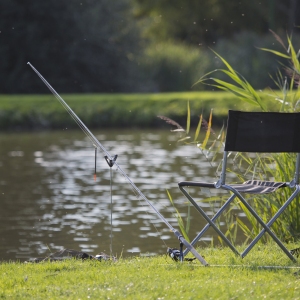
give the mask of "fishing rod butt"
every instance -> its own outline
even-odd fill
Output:
[[[175,230],[173,232],[180,242],[184,244],[183,245],[187,246],[186,247],[196,258],[197,259],[205,266],[207,266],[209,265],[206,261],[196,250],[189,242],[185,240],[183,236],[181,235],[179,231]]]

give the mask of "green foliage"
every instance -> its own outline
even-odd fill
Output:
[[[202,83],[210,85],[221,90],[231,92],[238,99],[259,108],[263,111],[272,111],[277,108],[279,111],[292,112],[299,111],[299,93],[300,73],[299,52],[296,51],[289,37],[287,38],[288,46],[285,46],[279,36],[273,33],[275,37],[285,49],[287,53],[281,53],[276,50],[262,49],[289,60],[289,66],[283,68],[289,78],[285,77],[279,72],[277,76],[278,81],[276,84],[280,90],[278,91],[267,91],[264,97],[254,89],[248,81],[234,70],[232,67],[223,57],[216,53],[215,54],[225,66],[227,69],[219,69],[208,73],[201,78],[197,83]],[[296,155],[287,153],[275,154],[264,154],[256,153],[255,155],[242,153],[230,153],[228,158],[233,157],[231,167],[226,171],[235,176],[231,181],[243,182],[254,178],[268,181],[287,182],[291,181],[294,177]],[[230,209],[225,215],[225,221],[227,225],[227,230],[225,234],[233,242],[235,242],[238,227],[245,233],[246,240],[251,239],[258,235],[262,228],[241,202],[237,201],[236,203],[232,203]],[[279,237],[288,242],[294,241],[300,238],[300,216],[299,195],[288,207],[284,213],[273,223],[272,228]],[[286,189],[281,189],[274,193],[263,195],[246,195],[246,199],[266,224],[290,196],[291,192]],[[196,142],[197,146],[208,161],[214,162],[222,150],[222,146],[224,137],[223,127],[217,139],[213,136],[213,141],[208,142],[211,138],[211,133],[212,113],[206,126],[207,132],[202,142]],[[231,213],[237,206],[243,211],[247,218],[246,222]],[[217,71],[227,76],[228,80],[224,80],[213,76]],[[199,136],[200,123],[203,127],[202,114],[196,132],[196,136]],[[216,197],[210,197],[201,201],[211,202],[215,201]],[[266,233],[261,240],[268,241],[269,237]],[[188,138],[182,138],[179,140],[187,142]],[[190,114],[188,105],[188,121]],[[222,197],[219,197],[219,201],[224,201]]]
[[[143,57],[141,63],[149,79],[153,81],[154,85],[156,85],[156,90],[163,92],[170,91],[186,91],[190,90],[193,84],[197,79],[199,73],[207,72],[209,63],[207,52],[192,46],[187,46],[181,43],[162,42],[160,43],[153,44],[147,48]]]
[[[57,1],[53,0],[41,1],[28,0],[26,3],[21,1],[10,1],[0,0],[2,11],[0,22],[1,47],[0,52],[1,56],[5,58],[0,67],[0,78],[1,82],[0,93],[41,93],[45,90],[36,77],[28,68],[27,64],[29,60],[60,93],[93,92],[119,92],[138,91],[137,79],[142,78],[138,68],[138,56],[140,52],[140,30],[132,18],[130,0],[109,0]]]
[[[294,178],[294,171],[295,154],[271,154],[267,155],[257,154],[254,156],[246,156],[238,153],[234,156],[233,167],[230,171],[240,181],[245,181],[249,179],[256,178],[264,180],[283,182],[289,181]],[[268,96],[273,102],[280,103],[279,111],[294,112],[299,110],[298,103],[293,99],[298,99],[298,89],[300,66],[297,53],[294,48],[290,38],[288,37],[288,45],[286,48],[283,42],[278,35],[274,34],[277,39],[284,47],[288,54],[268,49],[262,49],[276,55],[288,59],[291,67],[286,67],[287,75],[290,76],[289,88],[287,78],[283,84],[277,83],[278,87],[282,87],[281,91],[282,95],[280,98],[277,93],[269,93]],[[236,72],[224,58],[217,54],[227,69],[223,69],[217,70],[227,75],[233,83],[213,77],[209,77],[214,71],[202,77],[198,82],[205,83],[210,80],[209,84],[220,89],[232,92],[238,99],[249,103],[259,107],[263,111],[275,110],[272,102],[266,103],[248,82]],[[300,211],[299,202],[299,196],[289,206],[283,216],[275,221],[272,228],[279,237],[287,241],[293,241],[299,239],[300,233],[300,224],[299,215]],[[272,194],[253,196],[248,196],[248,200],[262,218],[266,223],[277,211],[281,207],[288,197],[289,192],[284,189]],[[237,203],[246,215],[252,226],[251,230],[239,217],[236,222],[244,232],[247,238],[252,238],[258,234],[261,229],[257,222],[248,212],[242,203]],[[266,241],[269,238],[267,234],[263,236]],[[233,229],[231,224],[228,225],[229,229]],[[280,72],[278,78],[283,78]]]
[[[25,2],[14,0],[0,0],[2,14],[0,19],[1,57],[5,57],[0,66],[0,93],[42,93],[46,90],[26,64],[29,60],[60,93],[131,92],[141,92],[190,90],[191,84],[195,82],[195,69],[198,68],[198,74],[202,74],[214,68],[214,58],[204,59],[208,56],[207,45],[215,48],[216,52],[224,56],[236,69],[244,61],[243,68],[238,71],[248,77],[255,88],[264,88],[271,83],[259,66],[263,64],[271,71],[272,64],[263,59],[259,60],[254,47],[268,47],[268,28],[278,31],[293,30],[296,36],[299,29],[295,26],[299,9],[298,1],[261,1],[183,0],[174,1],[166,0],[159,1],[137,0],[107,0],[57,1],[53,0],[41,1],[29,0]],[[174,64],[178,59],[178,65]]]
[[[147,128],[154,128],[161,127],[162,123],[157,118],[157,114],[167,115],[177,120],[183,125],[186,121],[186,102],[189,101],[194,109],[191,112],[191,127],[198,123],[198,115],[193,114],[193,111],[203,111],[203,115],[208,115],[210,111],[206,108],[214,107],[214,122],[221,125],[226,118],[228,108],[235,105],[235,99],[229,93],[221,92],[180,92],[182,93],[128,94],[74,94],[62,95],[63,99],[68,103],[85,123],[89,127],[93,128],[122,127],[133,127],[137,126]],[[44,129],[77,128],[77,126],[62,107],[52,95],[0,95],[0,130],[25,130],[32,129],[39,130]],[[241,105],[240,109],[245,107],[250,108],[249,105]],[[222,107],[217,103],[223,102]]]
[[[290,31],[295,23],[296,13],[295,15],[296,4],[289,1],[284,2],[268,1],[244,1],[202,0],[203,1],[191,0],[179,0],[175,2],[168,0],[160,1],[134,0],[135,13],[144,28],[144,34],[148,37],[158,42],[168,40],[183,41],[191,44],[198,45],[204,43],[207,45],[218,41],[220,37],[225,38],[229,38],[237,32],[248,30],[255,32],[261,35],[267,33],[268,28],[278,31],[280,29],[286,29],[288,24]]]
[[[270,76],[276,74],[281,65],[284,63],[284,58],[278,56],[274,61],[274,57],[267,52],[260,51],[259,48],[268,48],[279,52],[282,46],[278,43],[274,43],[274,37],[271,32],[267,34],[261,35],[254,32],[244,31],[234,34],[230,39],[221,39],[212,47],[215,52],[226,59],[226,60],[232,67],[235,70],[245,78],[256,89],[264,89],[267,87],[271,87],[276,88],[276,83]],[[223,68],[223,62],[215,55],[213,55],[210,60],[211,67],[208,69],[211,70]],[[227,76],[224,74],[219,74],[215,73],[214,76],[218,76],[219,79],[228,80]],[[293,38],[295,45],[300,46],[298,36],[296,33]],[[285,32],[281,32],[279,36],[285,36]]]
[[[262,111],[266,111],[266,107],[259,94],[249,83],[249,82],[237,73],[225,59],[216,53],[215,53],[221,60],[228,69],[221,69],[213,71],[205,75],[196,82],[196,84],[201,83],[206,83],[207,79],[211,80],[215,83],[210,85],[219,89],[231,92],[236,96],[249,103],[260,107]],[[219,71],[226,75],[234,82],[233,84],[227,81],[216,78],[217,77],[208,78],[209,75]]]
[[[115,262],[81,261],[71,260],[60,262],[32,264],[27,264],[15,262],[0,262],[0,299],[7,299],[157,299],[196,299],[231,299],[235,297],[242,299],[256,298],[261,299],[296,299],[299,294],[299,275],[293,275],[299,270],[299,266],[291,265],[289,258],[283,258],[281,249],[272,245],[255,247],[249,255],[242,260],[234,255],[229,248],[211,248],[199,249],[200,252],[211,265],[207,267],[200,266],[199,262],[187,263],[175,263],[167,256],[149,257],[133,257],[129,259],[121,259]]]
[[[270,76],[276,74],[280,65],[284,62],[283,57],[278,57],[276,62],[270,55],[259,50],[258,47],[264,48],[269,47],[277,51],[280,51],[280,45],[274,45],[274,36],[270,33],[262,35],[247,31],[244,31],[234,35],[231,39],[220,39],[217,43],[212,46],[213,51],[201,46],[188,46],[183,43],[171,41],[167,39],[163,42],[154,43],[148,46],[141,57],[140,63],[154,91],[187,91],[191,89],[212,89],[216,90],[216,88],[203,85],[193,85],[199,78],[199,74],[204,74],[212,70],[218,70],[223,68],[223,63],[221,57],[225,57],[228,63],[243,80],[247,77],[247,81],[255,90],[264,89],[267,87],[278,88]],[[217,79],[233,83],[226,73],[222,72],[214,72],[213,76]],[[300,46],[298,41],[298,35],[295,34],[295,41]]]

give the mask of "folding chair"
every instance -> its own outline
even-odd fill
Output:
[[[276,220],[299,193],[300,189],[299,182],[300,148],[300,113],[257,112],[248,112],[234,111],[230,110],[228,114],[227,132],[224,150],[221,175],[219,179],[216,183],[211,183],[191,181],[183,181],[178,183],[179,187],[182,192],[204,218],[207,222],[206,226],[199,233],[190,244],[195,245],[210,227],[214,229],[220,237],[231,249],[235,253],[244,258],[262,236],[267,232],[283,251],[292,261],[297,261],[294,257],[282,243],[270,228]],[[240,184],[225,184],[227,159],[229,152],[236,152],[273,153],[282,153],[286,152],[297,153],[294,178],[289,182],[276,182],[257,180],[250,180]],[[262,227],[260,232],[252,241],[244,251],[240,253],[220,230],[216,225],[216,221],[235,198],[238,198]],[[276,192],[279,188],[287,188],[291,189],[290,196],[269,221],[265,223],[249,204],[242,194],[263,194]],[[218,189],[226,190],[230,192],[230,196],[213,217],[211,219],[186,190],[186,187]],[[184,250],[184,255],[188,254],[188,250]]]

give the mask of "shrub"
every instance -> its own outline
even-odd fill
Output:
[[[198,74],[205,73],[208,71],[208,53],[198,48],[177,43],[165,42],[167,43],[154,44],[146,49],[142,62],[142,67],[154,84],[157,91],[161,92],[172,91],[184,91],[191,90],[192,85],[198,78]]]

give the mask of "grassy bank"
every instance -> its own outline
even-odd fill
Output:
[[[71,107],[85,123],[89,127],[93,128],[100,127],[146,127],[150,128],[162,126],[163,122],[156,117],[158,115],[164,115],[174,119],[178,122],[184,125],[186,121],[186,111],[187,101],[190,101],[192,116],[192,120],[196,124],[198,120],[199,114],[203,112],[204,117],[208,118],[210,110],[214,108],[214,121],[216,125],[222,124],[226,117],[228,109],[250,109],[250,106],[236,99],[232,94],[224,92],[187,92],[183,93],[134,94],[74,94],[62,95],[62,97]],[[47,95],[0,95],[0,130],[59,129],[66,127],[71,128],[78,127],[51,93]]]
[[[300,268],[299,264],[294,264],[274,245],[260,246],[255,247],[244,260],[235,256],[229,249],[205,248],[201,250],[201,254],[205,256],[206,260],[210,263],[210,267],[204,267],[198,262],[180,264],[174,262],[168,257],[163,256],[155,257],[136,257],[129,259],[121,259],[116,262],[78,261],[73,260],[61,262],[33,264],[15,263],[0,263],[0,299],[7,299],[157,299],[300,299],[300,277],[297,273]]]

